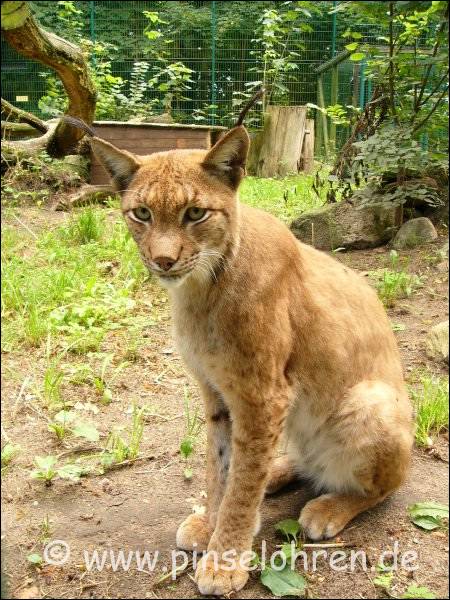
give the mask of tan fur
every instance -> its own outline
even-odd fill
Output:
[[[243,127],[235,128],[209,151],[173,151],[144,157],[120,156],[101,140],[93,138],[93,147],[123,192],[122,210],[146,266],[168,287],[172,308],[175,340],[187,366],[198,380],[205,404],[208,437],[207,466],[208,503],[206,516],[191,515],[179,528],[176,541],[180,547],[214,550],[219,554],[232,549],[239,555],[251,548],[253,536],[259,525],[259,509],[267,484],[272,491],[299,475],[308,476],[322,495],[308,503],[301,512],[300,522],[311,539],[335,536],[355,515],[381,501],[404,480],[410,457],[412,441],[412,418],[396,343],[382,305],[363,278],[325,254],[298,242],[285,226],[267,213],[239,204],[236,191],[244,172],[249,137]],[[245,569],[238,568],[231,573],[205,556],[195,575],[202,594],[224,594],[241,589],[248,577]],[[188,206],[206,207],[208,216],[202,223],[187,223],[184,212]],[[138,223],[131,211],[141,205],[151,208],[153,223]],[[274,463],[278,443],[284,436],[289,455]],[[158,266],[163,260],[173,265],[166,273]]]

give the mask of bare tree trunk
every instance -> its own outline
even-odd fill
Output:
[[[306,106],[279,106],[269,105],[267,109],[267,117],[265,121],[262,146],[258,159],[257,174],[262,177],[274,177],[297,173],[300,167],[301,156],[306,125]]]
[[[9,45],[22,55],[38,61],[54,70],[60,77],[68,96],[68,103],[67,114],[81,119],[89,124],[93,121],[95,109],[96,97],[95,88],[89,74],[87,64],[79,47],[39,27],[31,13],[28,2],[19,2],[7,1],[2,3],[2,35]],[[82,131],[60,120],[52,136],[47,141],[47,151],[51,156],[60,157],[71,152],[76,144],[84,135]]]

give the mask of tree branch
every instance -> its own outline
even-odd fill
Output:
[[[417,106],[419,107],[421,103],[422,98],[425,91],[432,68],[433,64],[429,64],[426,69],[422,82],[421,88],[417,100]],[[441,42],[439,38],[440,34],[442,34],[447,26],[447,22],[444,20],[441,24],[437,33],[435,42],[431,56],[434,58],[436,55],[439,48]],[[413,120],[414,121],[416,115],[414,115]]]
[[[9,102],[2,98],[1,101],[1,112],[5,114],[7,119],[11,117],[19,122],[26,123],[42,133],[46,133],[48,130],[48,125],[40,119],[34,115],[16,107],[9,103]]]
[[[426,123],[434,113],[438,107],[442,102],[442,101],[447,94],[449,89],[445,89],[439,96],[436,102],[433,107],[429,112],[428,114],[423,120],[416,124],[411,133],[415,133],[417,131],[426,124]]]
[[[54,70],[60,78],[68,96],[68,107],[66,112],[87,122],[92,123],[95,111],[96,97],[95,87],[90,77],[87,64],[80,48],[70,42],[41,29],[29,10],[24,18],[19,21],[19,26],[2,21],[2,35],[9,45],[22,55],[38,61]],[[80,130],[61,120],[47,149],[50,155],[57,157],[62,156],[70,152],[83,135]],[[17,2],[2,2],[2,14],[7,10],[11,15]]]
[[[434,88],[418,105],[418,109],[419,109],[426,104],[429,99],[437,92],[448,77],[449,73],[449,69],[447,69],[446,73],[442,76],[438,83]]]

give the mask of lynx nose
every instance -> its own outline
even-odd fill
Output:
[[[153,259],[156,264],[162,269],[166,271],[170,270],[173,265],[175,264],[176,260],[173,260],[175,259],[169,257],[161,256],[162,257],[157,257]]]

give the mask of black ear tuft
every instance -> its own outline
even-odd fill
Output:
[[[112,144],[96,136],[95,131],[80,119],[68,116],[62,117],[65,122],[84,131],[90,138],[90,144],[95,154],[108,173],[116,190],[120,192],[127,189],[131,180],[141,163],[137,156],[125,150],[121,150]]]
[[[83,131],[89,136],[91,137],[95,137],[96,135],[93,129],[80,119],[74,117],[68,116],[64,116],[63,115],[62,120],[72,126],[82,130]]]

